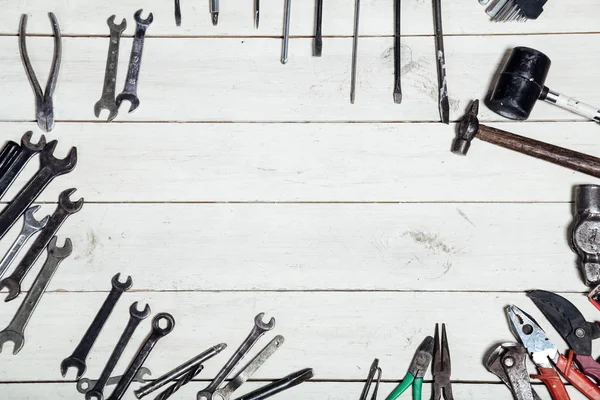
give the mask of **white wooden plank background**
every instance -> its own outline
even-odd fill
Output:
[[[98,376],[127,319],[127,308],[132,301],[148,302],[154,311],[172,312],[178,327],[158,345],[146,364],[156,377],[213,344],[226,341],[230,347],[176,398],[193,398],[248,333],[254,315],[262,310],[277,318],[276,332],[286,336],[285,345],[255,376],[266,382],[308,365],[316,370],[315,380],[285,394],[285,399],[357,399],[372,358],[379,357],[385,374],[381,398],[402,378],[418,344],[437,322],[447,322],[452,356],[455,399],[509,399],[509,392],[483,366],[484,355],[498,342],[512,339],[502,308],[514,302],[545,322],[523,292],[535,288],[560,291],[573,301],[593,321],[598,313],[585,299],[575,257],[567,245],[573,186],[597,180],[477,141],[466,158],[449,153],[455,127],[438,124],[431,1],[403,1],[403,105],[392,104],[393,48],[393,1],[362,0],[357,105],[349,105],[350,57],[354,1],[325,0],[323,58],[311,57],[314,1],[293,2],[289,65],[279,64],[283,2],[262,1],[260,30],[253,30],[252,1],[222,1],[219,27],[211,27],[207,3],[183,0],[183,27],[175,27],[171,1],[29,1],[16,3],[2,0],[0,18],[0,128],[6,140],[18,140],[27,129],[41,135],[33,120],[33,98],[20,61],[16,33],[21,12],[29,13],[28,44],[31,58],[42,82],[48,70],[52,46],[47,11],[55,11],[63,31],[63,62],[55,101],[57,125],[47,138],[60,140],[56,155],[63,156],[72,144],[79,148],[79,164],[74,172],[53,182],[39,199],[43,213],[52,213],[59,192],[73,186],[88,203],[63,226],[60,236],[74,239],[74,255],[62,265],[26,331],[26,346],[14,357],[8,344],[0,355],[0,398],[38,399],[41,393],[56,399],[79,399],[72,372],[62,379],[58,363],[73,350],[107,293],[111,276],[119,271],[133,276],[135,288],[122,299],[88,360],[88,377]],[[600,104],[598,61],[598,1],[549,2],[541,19],[523,24],[491,24],[476,0],[443,3],[452,119],[457,120],[472,98],[484,98],[496,69],[510,47],[526,44],[546,52],[554,60],[547,85],[593,104]],[[127,17],[129,26],[121,47],[118,90],[126,72],[134,23],[133,12],[141,7],[154,13],[155,21],[148,31],[139,92],[142,104],[134,114],[121,113],[113,124],[94,119],[93,105],[100,95],[106,58],[108,16]],[[529,122],[511,124],[483,107],[480,119],[498,127],[591,154],[600,154],[598,126],[545,104],[537,104]],[[10,200],[38,165],[32,161],[4,200]],[[9,323],[19,300],[0,306],[0,322]],[[131,344],[116,370],[121,372],[137,349]],[[144,322],[131,343],[140,343],[149,330],[149,321]],[[18,232],[18,225],[0,243],[1,254]],[[563,350],[566,345],[547,323],[549,337]],[[27,289],[42,264],[41,259],[25,282]],[[537,385],[538,392],[548,400],[547,390]],[[263,384],[251,381],[243,391]],[[575,400],[583,397],[569,388]]]

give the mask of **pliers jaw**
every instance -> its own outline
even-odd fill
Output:
[[[51,97],[46,98],[45,95],[41,102],[36,99],[36,117],[38,126],[42,131],[46,132],[50,132],[54,127],[55,122],[54,119],[53,101]]]
[[[372,392],[371,400],[376,400],[377,398],[380,381],[381,381],[382,371],[378,364],[379,364],[379,359],[376,358],[371,365],[367,379],[359,400],[367,400],[370,389],[373,384],[374,384],[373,394]]]
[[[434,342],[435,347],[433,357],[433,375],[434,391],[433,400],[438,400],[442,399],[442,395],[445,400],[453,400],[453,397],[450,378],[451,374],[451,362],[446,331],[445,324],[442,324],[442,336],[440,342],[439,327],[436,323]]]

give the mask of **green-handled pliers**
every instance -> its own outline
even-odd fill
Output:
[[[421,400],[422,390],[423,378],[433,357],[434,345],[434,340],[431,336],[427,336],[420,345],[417,350],[406,374],[404,378],[396,388],[387,396],[386,400],[395,400],[413,384],[413,400]]]

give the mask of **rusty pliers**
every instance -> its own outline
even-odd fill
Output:
[[[56,17],[51,11],[48,15],[52,26],[54,38],[54,53],[51,67],[46,86],[45,91],[43,92],[34,71],[29,58],[26,45],[26,35],[27,15],[23,13],[20,20],[19,33],[19,49],[24,68],[33,90],[35,97],[36,119],[39,127],[45,132],[51,131],[54,126],[54,113],[52,96],[56,87],[61,61],[62,50],[60,29]]]
[[[453,400],[452,388],[450,379],[451,373],[451,362],[446,331],[445,324],[442,324],[442,333],[441,342],[440,342],[438,325],[437,323],[435,329],[434,342],[435,348],[434,348],[432,372],[433,374],[433,383],[434,389],[433,400],[440,400],[442,397],[446,400]]]

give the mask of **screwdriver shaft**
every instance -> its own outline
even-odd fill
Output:
[[[259,21],[260,5],[260,0],[254,0],[254,7],[255,25],[255,29],[258,29],[259,25]]]
[[[350,98],[351,104],[354,104],[355,99],[356,77],[357,61],[358,39],[359,26],[360,4],[360,0],[355,0],[355,9],[354,28],[353,47],[352,51],[351,82],[351,89]]]
[[[284,31],[282,48],[281,61],[282,64],[287,64],[288,59],[289,36],[291,5],[291,0],[285,0],[284,21]]]
[[[399,104],[402,102],[401,77],[401,0],[395,0],[395,27],[394,50],[394,71],[395,77],[394,90],[393,95],[394,103]]]
[[[444,47],[442,21],[441,0],[433,0],[434,23],[435,31],[436,54],[437,66],[439,97],[439,110],[442,122],[449,125],[449,104],[447,84],[446,73],[446,67]]]
[[[316,9],[315,31],[314,46],[314,56],[321,57],[322,51],[322,18],[323,4],[323,0],[317,0]]]
[[[210,0],[210,10],[212,21],[213,26],[215,26],[218,24],[219,10],[219,0]]]

